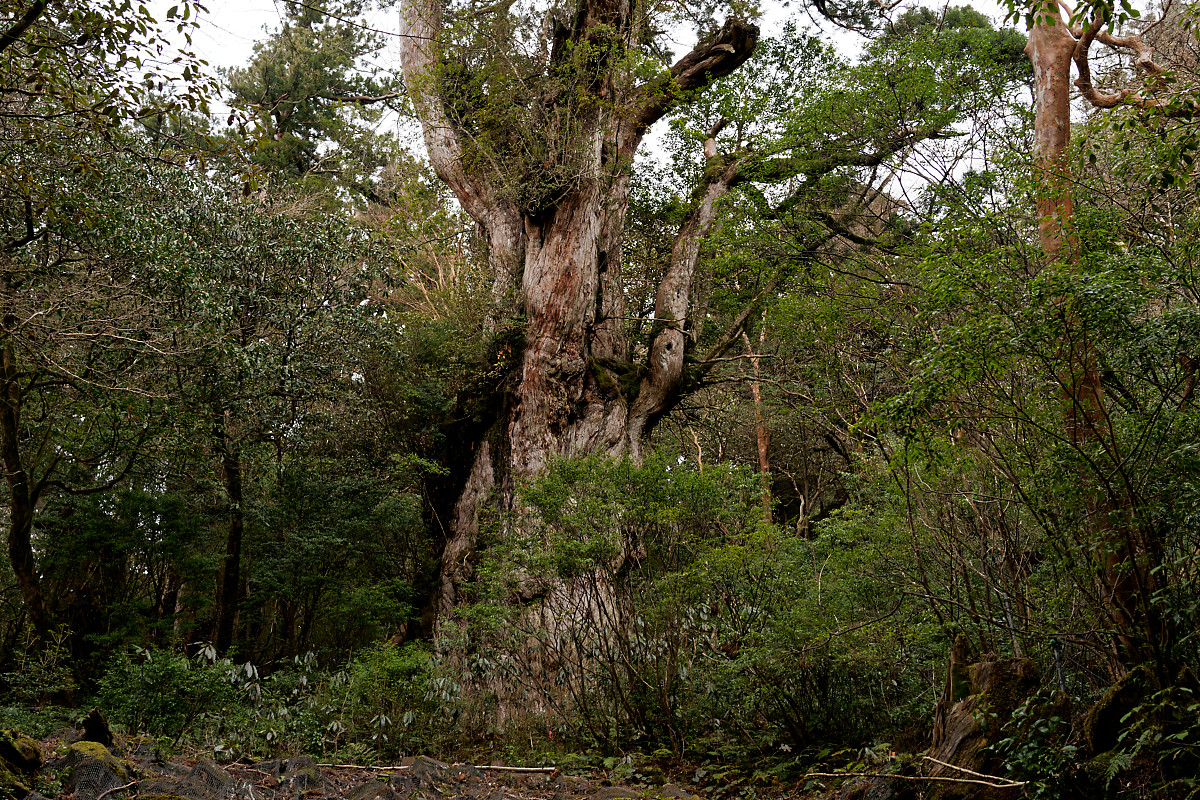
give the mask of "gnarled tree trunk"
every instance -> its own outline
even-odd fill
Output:
[[[625,303],[621,246],[630,194],[630,167],[647,129],[687,93],[733,71],[751,56],[759,33],[754,26],[734,19],[653,80],[628,88],[616,52],[630,49],[635,26],[633,5],[609,0],[582,0],[571,29],[559,35],[575,48],[593,47],[596,54],[578,73],[572,173],[579,177],[542,208],[522,208],[502,189],[503,179],[464,154],[465,135],[439,83],[441,6],[438,0],[406,0],[402,4],[402,65],[434,169],[480,228],[495,277],[490,325],[495,329],[506,319],[523,318],[523,343],[512,364],[511,390],[492,426],[473,445],[473,462],[459,493],[443,555],[438,614],[448,617],[460,601],[457,587],[470,575],[481,506],[488,501],[503,511],[513,510],[515,481],[540,474],[554,457],[598,453],[641,458],[641,445],[659,418],[676,402],[683,376],[684,324],[700,240],[712,225],[717,201],[728,190],[735,173],[718,173],[709,181],[682,230],[656,297],[656,333],[635,397],[619,389],[618,372],[634,370],[624,332]],[[543,614],[553,618],[555,597],[570,597],[571,591],[550,591],[543,599]],[[565,101],[556,95],[533,100],[550,109]]]

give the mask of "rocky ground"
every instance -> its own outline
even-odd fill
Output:
[[[615,785],[604,779],[564,775],[556,770],[446,763],[426,756],[406,760],[399,765],[375,768],[343,764],[322,764],[305,755],[250,764],[239,763],[219,765],[210,760],[174,761],[166,759],[150,739],[117,742],[100,713],[93,710],[80,727],[39,743],[14,731],[0,731],[0,800],[293,800],[327,798],[354,800],[607,800],[700,800],[691,790],[670,783],[635,788]],[[965,664],[952,661],[947,692],[939,704],[931,753],[908,764],[877,765],[866,771],[806,773],[807,796],[799,787],[774,786],[762,796],[826,798],[830,800],[1008,800],[1021,796],[1025,784],[998,776],[1001,765],[989,748],[997,732],[981,726],[976,708],[987,708],[1003,720],[1036,685],[1036,667],[1023,658]]]
[[[351,800],[556,800],[671,800],[700,800],[689,791],[673,784],[638,789],[612,785],[607,781],[564,775],[557,770],[451,764],[423,756],[404,760],[400,765],[379,768],[340,764],[322,764],[305,755],[256,763],[219,765],[210,760],[174,761],[163,759],[153,743],[133,741],[123,746],[109,739],[108,743],[81,738],[69,742],[57,737],[39,743],[14,731],[0,732],[0,800],[250,800],[290,800],[332,798]]]

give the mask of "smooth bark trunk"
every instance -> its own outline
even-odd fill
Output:
[[[754,407],[755,425],[755,436],[761,485],[761,493],[764,521],[769,524],[773,522],[769,453],[770,433],[766,423],[761,391],[761,368],[760,363],[761,353],[755,353],[748,335],[743,332],[743,338],[751,366],[753,376],[749,384]],[[760,330],[759,347],[763,346],[766,330],[765,325]]]
[[[1099,107],[1110,107],[1120,101],[1100,96],[1091,85],[1087,51],[1103,25],[1098,19],[1084,30],[1072,32],[1057,0],[1046,0],[1040,19],[1030,31],[1026,51],[1033,65],[1035,77],[1035,160],[1040,185],[1037,199],[1040,245],[1047,263],[1061,262],[1079,267],[1081,246],[1073,222],[1072,176],[1067,156],[1071,133],[1070,83],[1073,62],[1081,74],[1077,82],[1085,98]],[[1152,656],[1159,658],[1165,634],[1149,599],[1155,588],[1151,558],[1154,548],[1141,541],[1130,497],[1099,488],[1084,497],[1090,523],[1098,533],[1102,578],[1106,585],[1108,610],[1114,620],[1125,663],[1138,663]],[[1097,357],[1088,333],[1068,299],[1061,300],[1060,309],[1065,326],[1061,350],[1066,367],[1060,378],[1066,406],[1065,416],[1071,443],[1080,449],[1099,444],[1110,453],[1116,445],[1107,410]],[[1139,59],[1148,60],[1148,53],[1139,53]],[[1106,36],[1107,41],[1120,43],[1117,38]]]

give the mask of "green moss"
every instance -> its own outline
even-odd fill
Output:
[[[14,730],[0,730],[0,758],[15,770],[26,773],[35,771],[41,767],[43,759],[39,745],[33,739]]]
[[[0,800],[22,800],[30,793],[30,789],[10,770],[4,762],[0,761]]]
[[[134,772],[131,767],[115,757],[103,744],[87,741],[78,741],[70,745],[67,756],[68,762],[73,769],[84,761],[90,759],[99,761],[121,779],[126,782],[133,780]]]
[[[1144,666],[1139,666],[1130,671],[1115,684],[1088,710],[1083,722],[1083,734],[1091,753],[1098,753],[1109,750],[1116,746],[1119,734],[1123,727],[1122,721],[1143,699],[1147,694],[1157,689],[1157,683],[1151,670]]]
[[[593,358],[590,362],[589,366],[599,388],[606,394],[615,395],[619,393],[620,387],[618,381],[613,378],[605,367]]]

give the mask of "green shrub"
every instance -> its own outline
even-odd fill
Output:
[[[177,741],[207,715],[225,709],[239,699],[237,689],[230,679],[231,663],[198,657],[194,660],[168,650],[139,648],[119,655],[100,681],[99,704],[112,721],[130,732],[143,732]]]

